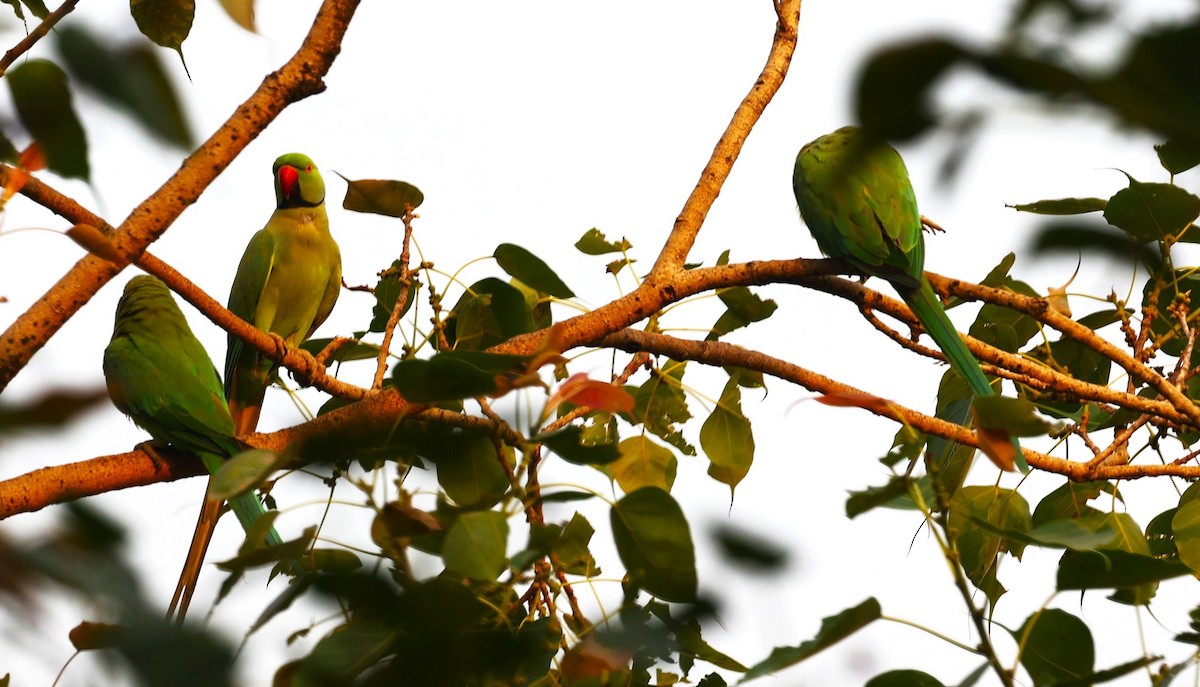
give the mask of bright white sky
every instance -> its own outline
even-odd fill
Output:
[[[603,274],[606,259],[581,256],[571,245],[589,227],[630,240],[643,269],[649,266],[719,135],[763,64],[774,27],[770,2],[663,1],[652,3],[362,3],[324,93],[288,109],[151,250],[224,301],[243,245],[273,209],[269,165],[281,152],[305,151],[325,170],[333,231],[342,248],[346,281],[366,284],[399,253],[399,224],[339,209],[345,186],[336,175],[403,179],[421,186],[426,198],[416,230],[423,257],[449,273],[509,241],[545,257],[590,308],[630,287]],[[757,461],[730,508],[728,490],[706,478],[704,459],[682,459],[674,491],[694,527],[702,590],[728,602],[705,639],[748,665],[813,635],[821,618],[877,595],[886,612],[971,643],[970,625],[932,542],[913,515],[874,512],[851,522],[842,516],[845,492],[886,480],[874,458],[885,450],[896,427],[864,412],[804,402],[809,392],[775,381],[767,397],[747,392],[743,403],[756,429]],[[937,31],[981,42],[998,36],[1011,3],[810,1],[803,8],[799,48],[785,87],[760,122],[701,234],[690,260],[710,263],[727,247],[735,260],[818,255],[796,214],[790,187],[791,164],[800,145],[849,121],[852,80],[864,55],[883,42]],[[1018,99],[963,76],[943,95],[948,107],[989,102],[1002,109],[954,185],[940,185],[935,171],[948,141],[937,136],[903,148],[923,211],[949,230],[928,243],[927,268],[969,279],[980,278],[1009,251],[1022,251],[1037,222],[1003,207],[1040,198],[1112,194],[1125,183],[1116,166],[1143,180],[1166,180],[1146,137],[1082,118],[1049,119]],[[942,369],[905,353],[876,333],[845,302],[794,287],[759,290],[782,305],[772,320],[732,339],[928,412]],[[206,137],[299,44],[318,4],[315,0],[259,3],[259,37],[240,31],[212,1],[202,1],[185,51],[193,82],[172,61],[199,137]],[[117,224],[179,166],[181,153],[149,144],[120,116],[84,100],[95,188],[54,178],[49,181]],[[921,668],[952,685],[980,662],[925,633],[881,623],[840,647],[758,684],[857,684],[888,668]],[[100,496],[90,500],[134,530],[130,546],[152,596],[166,602],[175,583],[202,495],[200,479]],[[67,325],[11,385],[5,399],[15,403],[53,385],[96,387],[123,274]],[[98,612],[56,598],[31,625],[14,616],[0,619],[0,674],[12,670],[15,684],[47,684],[70,652],[65,630]],[[146,436],[107,406],[61,434],[10,441],[0,448],[0,477],[128,449]],[[43,231],[0,237],[0,326],[6,326],[81,256],[77,246]],[[761,579],[730,569],[715,555],[709,530],[721,521],[761,533],[789,549],[792,562],[784,575]],[[1000,579],[1015,592],[1001,600],[995,621],[1014,628],[1051,595],[1055,554],[1030,550],[1025,573],[1005,564]],[[247,683],[262,684],[271,669],[302,650],[283,644],[287,633],[330,611],[309,605],[275,621],[247,645],[240,665]],[[321,488],[299,477],[280,484],[284,538],[319,518]],[[263,603],[261,577],[241,586],[210,621],[238,637]],[[1136,614],[1093,595],[1052,601],[1092,620],[1133,629]],[[1075,289],[1094,294],[1129,290],[1130,274],[1094,260],[1083,265]],[[346,292],[319,335],[347,333],[368,321],[371,299]],[[71,18],[120,36],[133,30],[130,18],[110,3],[83,2]],[[1014,272],[1040,290],[1067,281],[1075,264],[1020,260]],[[325,535],[336,542],[362,536],[365,510],[336,505]],[[1099,667],[1134,659],[1139,651],[1131,632],[1100,636]],[[17,199],[3,227],[66,227],[64,222]],[[294,425],[301,418],[281,393],[269,394],[262,430]],[[5,535],[33,537],[53,523],[54,509],[5,521]],[[676,309],[667,326],[708,327],[719,311],[708,303]],[[606,572],[620,569],[606,537],[606,509],[594,504],[595,549]],[[1125,487],[1143,523],[1163,508],[1135,504],[1171,490],[1169,484]],[[216,361],[223,359],[224,334],[190,310],[192,324]],[[1183,629],[1189,601],[1154,609],[1166,636]],[[219,531],[208,560],[229,558],[241,538],[230,518]],[[693,367],[685,378],[698,392],[715,398],[725,379]],[[210,567],[193,607],[193,620],[202,619],[221,577]],[[65,684],[79,684],[101,664],[87,655],[70,666]],[[1139,6],[1161,20],[1192,7],[1180,0]],[[609,355],[586,355],[572,369],[607,375]],[[1034,477],[1021,489],[1031,503],[1061,482]],[[1097,35],[1089,48],[1103,63],[1122,35]],[[466,268],[465,282],[503,273],[488,259]],[[575,469],[554,476],[606,489],[606,482]],[[973,481],[990,484],[995,469],[980,464]],[[0,46],[17,41],[20,29],[9,22]],[[619,592],[612,583],[598,591],[610,604]],[[953,314],[964,330],[972,313]],[[346,487],[338,498],[362,501]],[[1077,297],[1077,313],[1094,308]]]

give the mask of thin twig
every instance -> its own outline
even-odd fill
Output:
[[[48,34],[55,24],[74,9],[80,0],[65,0],[60,6],[50,13],[30,32],[12,48],[7,51],[0,60],[0,77],[4,76],[10,66],[22,55],[32,48],[35,43]]]
[[[384,330],[384,336],[378,356],[376,371],[372,386],[373,391],[382,388],[383,379],[387,369],[389,352],[392,339],[407,302],[412,277],[412,273],[409,269],[410,251],[412,232],[412,222],[416,217],[412,212],[412,207],[406,207],[402,219],[404,227],[404,234],[400,262],[401,266],[399,276],[400,290]]]

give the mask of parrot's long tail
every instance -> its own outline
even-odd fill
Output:
[[[167,619],[175,618],[178,623],[182,624],[194,593],[203,561],[218,519],[221,513],[222,502],[205,499],[201,509],[190,547],[175,591],[168,608]]]
[[[968,349],[944,310],[940,300],[928,281],[922,278],[917,289],[898,289],[899,293],[929,335],[942,351],[950,365],[966,383],[975,396],[991,396],[996,394],[978,362]],[[1016,464],[1022,472],[1027,472],[1028,468],[1017,438],[1012,436]],[[959,423],[964,425],[967,418],[962,418]]]
[[[181,575],[167,612],[167,619],[174,617],[179,623],[183,622],[194,593],[203,562],[224,502],[206,498],[202,506],[197,524]],[[237,495],[229,504],[245,531],[249,532],[254,523],[265,513],[265,509],[254,494]],[[282,540],[273,527],[269,532],[265,541],[268,546],[280,544]]]

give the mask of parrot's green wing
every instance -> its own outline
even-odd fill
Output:
[[[289,346],[298,346],[329,316],[340,292],[341,278],[340,252],[330,233],[324,203],[324,185],[317,167],[304,155],[293,153],[279,157],[274,164],[276,209],[264,228],[255,234],[244,253],[231,289],[229,304],[230,310],[263,331],[280,336]],[[267,384],[275,367],[273,362],[230,334],[225,367],[225,388],[235,426],[235,435],[243,436],[255,431]]]
[[[164,284],[152,276],[139,276],[129,280],[117,309],[113,337],[104,353],[103,368],[109,392],[117,408],[150,433],[155,440],[198,455],[210,472],[215,472],[225,460],[243,449],[233,436],[234,425],[223,396],[221,384],[210,358],[192,333],[180,309]],[[193,593],[204,555],[221,509],[221,502],[206,499],[168,616],[179,606],[178,618],[182,621]],[[247,533],[265,509],[253,494],[244,494],[233,499],[230,504]],[[279,535],[272,529],[266,543],[279,544]]]
[[[806,144],[797,155],[792,185],[801,215],[824,255],[849,261],[861,272],[886,279],[903,299],[974,395],[987,396],[995,393],[979,365],[962,340],[924,274],[924,244],[921,221],[914,193],[903,159],[890,145],[869,143],[858,128],[845,127]],[[1014,437],[1015,461],[1022,471],[1029,470],[1018,443]],[[963,423],[969,418],[956,416],[955,421]]]

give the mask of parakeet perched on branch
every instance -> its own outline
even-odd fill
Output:
[[[321,175],[311,159],[299,152],[280,156],[273,165],[276,209],[265,226],[252,237],[239,264],[228,302],[229,310],[263,331],[278,336],[289,346],[298,346],[328,317],[339,295],[341,284],[341,260],[339,248],[330,233],[324,202],[325,188]],[[266,388],[277,368],[274,362],[231,334],[229,338],[225,367],[225,389],[237,436],[247,436],[256,429]]]
[[[135,277],[127,283],[116,312],[113,335],[104,353],[103,368],[109,393],[116,407],[158,441],[197,455],[211,473],[217,472],[223,461],[246,449],[234,437],[234,427],[214,365],[199,341],[195,338],[173,296],[159,279],[145,275]],[[206,498],[168,615],[173,615],[178,605],[178,619],[182,622],[193,594],[203,559],[224,502]],[[243,494],[229,502],[246,532],[266,510],[253,494]],[[265,543],[280,544],[279,535],[272,528]]]
[[[921,218],[905,165],[897,152],[884,142],[870,142],[857,127],[845,127],[810,142],[801,149],[794,164],[793,188],[802,218],[824,255],[845,260],[866,274],[883,278],[891,284],[976,397],[994,395],[995,391],[952,324],[939,299],[924,274],[924,243]],[[1029,469],[1015,437],[1015,463],[1023,472]],[[1013,465],[999,465],[1011,471]]]

